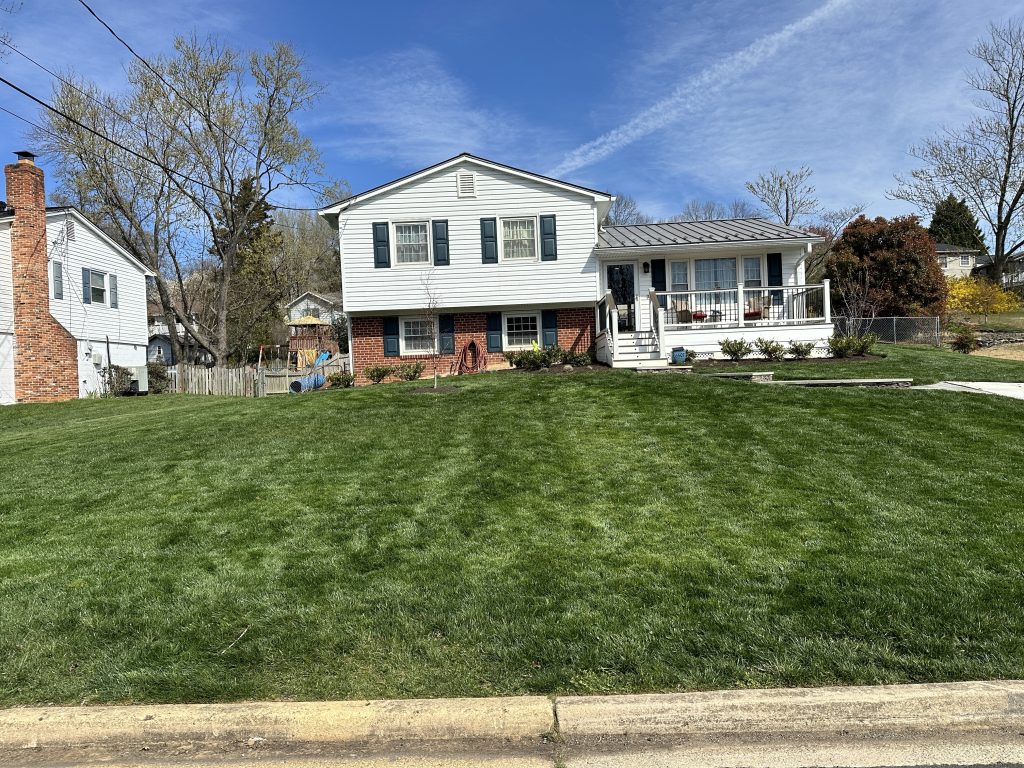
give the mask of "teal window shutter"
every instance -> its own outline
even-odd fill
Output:
[[[59,260],[52,263],[53,277],[53,298],[59,300],[63,299],[63,279],[62,264]]]
[[[389,231],[389,226],[387,222],[376,222],[372,224],[373,230],[373,241],[374,263],[374,268],[390,268],[390,262]]]
[[[109,285],[109,306],[112,308],[118,308],[117,276],[113,274],[108,275]]]
[[[552,261],[557,260],[556,215],[549,216],[540,216],[541,250],[541,261]]]
[[[385,317],[383,320],[383,335],[384,357],[396,357],[400,355],[399,338],[399,321],[397,317]]]
[[[542,345],[545,347],[552,347],[557,346],[557,314],[556,310],[544,310],[542,313]]]
[[[449,265],[449,245],[448,224],[448,220],[435,220],[432,222],[433,238],[433,262],[435,266],[444,266]]]
[[[487,313],[487,331],[486,335],[488,352],[502,352],[502,316],[500,312]]]
[[[496,218],[481,218],[480,222],[481,232],[482,263],[498,263],[497,231],[497,222]]]
[[[83,304],[91,304],[91,283],[90,279],[91,277],[90,270],[86,268],[82,268],[82,285],[83,289],[82,294],[82,300]]]
[[[455,330],[454,315],[450,314],[443,314],[438,316],[439,342],[439,352],[442,354],[454,354],[455,350]]]

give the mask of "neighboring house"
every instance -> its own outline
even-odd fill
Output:
[[[491,364],[505,364],[501,352],[555,344],[570,350],[592,353],[613,366],[644,367],[666,365],[673,347],[682,346],[698,356],[717,356],[721,339],[766,337],[783,341],[812,341],[823,351],[832,330],[827,287],[804,285],[804,262],[819,236],[759,219],[600,227],[614,197],[609,194],[464,154],[332,205],[319,212],[339,230],[344,308],[349,319],[351,366],[362,382],[365,367],[421,358],[439,348],[445,369],[474,342]]]
[[[936,243],[937,258],[944,275],[948,278],[963,277],[970,276],[977,266],[982,265],[979,260],[980,250],[944,243]]]
[[[286,322],[292,322],[305,317],[311,317],[324,320],[328,323],[333,323],[343,315],[342,306],[342,293],[317,293],[308,291],[286,305]]]
[[[1018,289],[1024,287],[1024,256],[1014,256],[1007,260],[1002,273],[999,277],[999,282],[1006,288]],[[992,265],[992,259],[990,255],[979,254],[977,258],[977,266],[974,274],[984,276],[990,279],[995,279],[994,271]]]
[[[7,202],[0,211],[0,403],[60,401],[85,396],[102,390],[102,370],[112,363],[132,370],[135,389],[147,392],[146,363],[147,346],[146,279],[152,272],[72,207],[46,208],[43,171],[35,165],[32,153],[20,152],[16,163],[5,166]]]

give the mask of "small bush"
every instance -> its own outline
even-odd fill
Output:
[[[726,338],[719,343],[722,352],[731,360],[735,362],[741,361],[745,357],[751,354],[753,348],[750,343],[742,339],[730,339]]]
[[[961,327],[955,332],[951,341],[951,346],[953,350],[966,354],[968,354],[979,347],[979,343],[974,330],[968,327]]]
[[[531,349],[526,350],[505,352],[504,356],[511,366],[524,370],[538,370],[562,363],[569,363],[575,365],[587,365],[591,363],[590,355],[570,353],[557,346],[542,348],[535,344]]]
[[[764,338],[758,338],[755,342],[755,346],[759,354],[766,359],[770,361],[780,361],[784,359],[785,353],[785,348],[781,342]]]
[[[853,353],[853,348],[856,341],[855,337],[838,334],[833,334],[828,341],[829,354],[833,357],[840,358],[845,358],[849,356]]]
[[[170,379],[167,365],[163,363],[153,362],[147,363],[148,381],[148,392],[151,394],[162,394],[168,391],[170,384]]]
[[[334,372],[327,375],[327,380],[331,387],[336,388],[348,388],[353,386],[356,377],[353,374],[345,372]]]
[[[104,390],[103,397],[118,397],[126,395],[130,392],[132,380],[132,373],[129,369],[116,365],[112,365],[107,368],[103,369]]]
[[[852,337],[851,348],[852,354],[860,356],[868,355],[872,348],[879,341],[879,336],[872,332],[870,332],[858,337]]]
[[[395,372],[395,368],[392,366],[380,365],[382,366],[372,366],[364,369],[364,374],[373,384],[378,384]]]
[[[575,353],[566,351],[561,362],[577,367],[584,367],[592,364],[593,360],[590,355],[584,352],[577,352]]]
[[[790,342],[787,352],[794,358],[798,360],[804,360],[810,357],[815,347],[815,342]]]
[[[404,364],[399,366],[395,370],[395,375],[400,379],[404,381],[413,381],[419,379],[426,366],[422,360],[417,362]]]

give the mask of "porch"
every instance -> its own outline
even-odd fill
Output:
[[[784,344],[795,342],[814,342],[816,355],[824,354],[825,343],[833,331],[828,280],[820,284],[754,287],[738,283],[734,290],[658,291],[651,288],[645,297],[634,297],[633,303],[617,301],[611,289],[597,302],[598,328],[596,355],[599,360],[615,367],[658,367],[669,364],[673,347],[685,347],[690,359],[722,357],[719,345],[724,338],[744,339],[753,344],[757,338],[768,338]]]

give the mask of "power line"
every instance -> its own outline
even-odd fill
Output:
[[[139,61],[151,72],[172,92],[183,101],[198,115],[205,118],[206,114],[186,97],[153,66],[141,55],[102,18],[95,12],[85,0],[77,0],[88,12],[98,22]],[[225,128],[214,121],[206,120],[207,124],[215,127],[220,130],[222,134],[240,148],[252,156],[258,163],[263,162],[258,155],[228,132]],[[292,183],[301,186],[305,187],[311,191],[316,191],[307,183],[299,181],[290,176],[282,169],[267,163],[268,168],[279,173]]]

